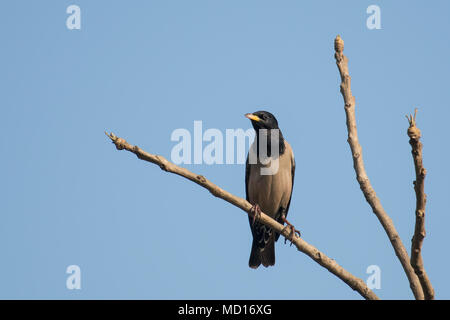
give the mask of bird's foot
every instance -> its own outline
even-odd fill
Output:
[[[261,216],[261,210],[258,204],[254,204],[251,209],[251,211],[253,215],[253,220],[252,225],[254,225],[257,219],[258,220],[259,220]]]
[[[298,235],[298,237],[301,237],[301,232],[294,227],[285,217],[286,216],[282,216],[282,218],[283,222],[287,224],[285,228],[283,228],[283,230],[284,232],[284,229],[289,228],[290,230],[289,238],[285,238],[285,244],[288,239],[291,243],[290,245],[292,245],[295,236]]]

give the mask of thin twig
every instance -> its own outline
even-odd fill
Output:
[[[116,136],[112,133],[105,133],[115,145],[118,150],[126,150],[135,154],[138,158],[158,165],[162,170],[179,175],[192,181],[210,191],[215,196],[224,200],[245,211],[248,215],[252,216],[252,205],[243,198],[237,197],[209,181],[204,176],[196,174],[186,169],[176,165],[161,156],[148,153],[136,146],[131,145],[123,139]],[[292,241],[299,251],[303,252],[316,262],[338,277],[354,290],[366,299],[375,300],[379,299],[372,290],[369,289],[364,281],[348,272],[334,260],[328,257],[313,246],[309,244],[298,236],[294,235]],[[291,232],[282,225],[262,212],[258,221],[263,224],[270,227],[278,233],[282,234],[285,238],[291,241]]]
[[[341,78],[340,90],[344,100],[348,135],[348,142],[350,146],[357,180],[364,195],[366,200],[382,225],[406,274],[410,284],[411,289],[416,299],[424,300],[424,296],[423,291],[418,278],[411,265],[408,254],[396,230],[392,220],[385,211],[370,182],[364,167],[362,148],[359,142],[358,138],[355,114],[355,99],[351,91],[351,79],[348,69],[348,58],[343,54],[344,46],[344,42],[338,35],[335,40],[335,57]]]
[[[420,140],[421,136],[421,132],[416,125],[416,121],[417,109],[415,109],[414,115],[407,116],[409,126],[407,133],[410,139],[409,142],[412,148],[411,152],[413,157],[415,169],[416,179],[414,182],[414,188],[416,196],[416,209],[415,213],[416,217],[414,234],[412,239],[411,252],[411,264],[419,279],[425,295],[425,299],[430,300],[434,299],[434,290],[425,270],[421,253],[423,241],[426,235],[425,226],[425,217],[426,195],[424,191],[424,182],[426,175],[426,170],[423,166],[422,148],[422,144]]]

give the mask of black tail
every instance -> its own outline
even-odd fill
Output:
[[[274,244],[275,242],[273,236],[273,232],[271,238],[268,242],[264,248],[260,248],[255,242],[255,240],[253,240],[251,252],[249,260],[249,267],[255,269],[259,267],[262,262],[264,267],[273,266],[275,263],[275,248]]]

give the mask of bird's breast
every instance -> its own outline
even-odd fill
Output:
[[[249,199],[250,203],[254,204],[258,204],[263,212],[273,217],[274,217],[282,205],[285,209],[289,202],[292,189],[292,176],[291,172],[292,168],[292,163],[290,154],[284,153],[276,159],[271,159],[264,164],[258,162],[254,164],[251,164],[248,187]],[[278,167],[274,174],[267,174],[269,167],[274,168]],[[273,161],[278,161],[277,165]]]

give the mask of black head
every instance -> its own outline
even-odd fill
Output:
[[[274,115],[269,112],[265,111],[257,111],[257,112],[245,114],[246,117],[251,120],[251,122],[255,130],[257,131],[260,129],[279,129],[277,120],[276,119]]]
[[[267,133],[268,137],[267,142],[267,155],[270,156],[271,154],[271,130],[278,129],[278,134],[279,142],[278,140],[279,151],[279,155],[283,154],[285,150],[284,138],[279,128],[278,123],[274,115],[269,112],[265,111],[257,111],[257,112],[245,114],[246,117],[251,120],[252,125],[256,132],[255,138],[258,142],[259,133],[260,135],[262,131],[264,135],[264,130],[260,131],[260,129],[267,129]],[[257,147],[259,151],[259,143],[257,143]]]

